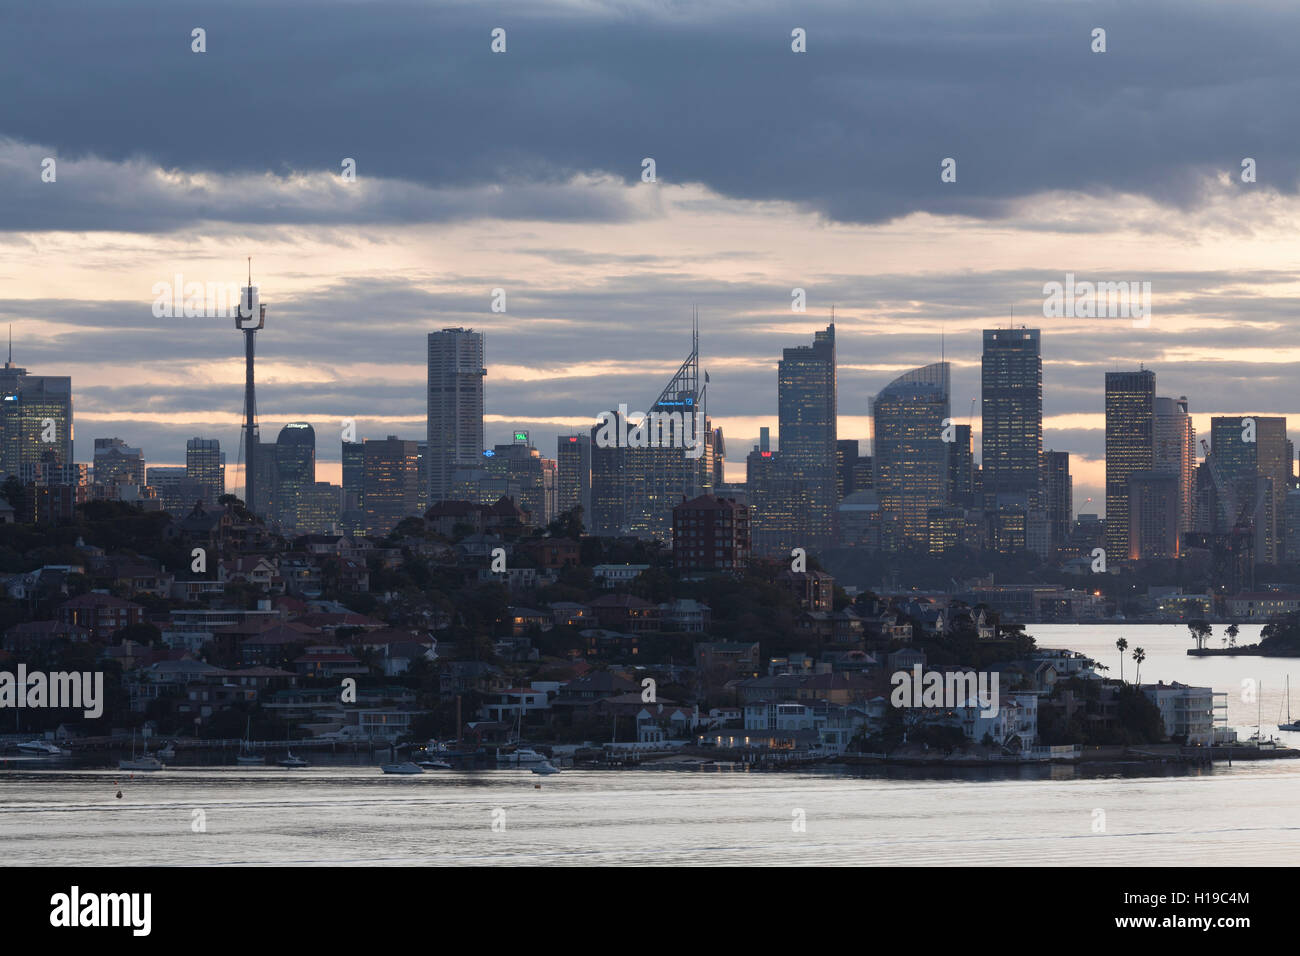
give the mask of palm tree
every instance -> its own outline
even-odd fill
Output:
[[[1135,647],[1132,656],[1136,663],[1137,667],[1137,672],[1135,676],[1135,686],[1140,686],[1140,667],[1146,656],[1144,649],[1140,647]]]
[[[1128,643],[1125,638],[1121,637],[1116,642],[1116,646],[1120,653],[1121,677],[1121,683],[1123,683],[1123,667],[1124,653],[1128,647]]]

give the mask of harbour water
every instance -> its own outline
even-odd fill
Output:
[[[388,776],[350,756],[330,764],[322,754],[311,768],[175,766],[151,775],[22,760],[0,771],[0,861],[13,865],[447,865],[462,864],[633,865],[979,865],[1221,865],[1292,864],[1300,850],[1300,760],[1240,761],[1203,766],[951,768],[936,770],[831,767],[758,773],[727,765],[701,769],[572,769],[544,779],[519,768],[438,771],[407,777]],[[1042,646],[1065,646],[1091,655],[1118,674],[1117,636],[1146,650],[1142,681],[1173,680],[1229,691],[1229,720],[1248,737],[1260,712],[1265,732],[1300,747],[1300,735],[1277,733],[1275,725],[1289,660],[1252,657],[1191,658],[1184,651],[1193,644],[1185,627],[1171,625],[1035,626],[1028,628]],[[1244,677],[1263,682],[1260,708],[1241,693]],[[1258,627],[1242,627],[1239,644],[1256,640]],[[1125,678],[1133,680],[1133,662],[1125,660]]]
[[[965,770],[934,775],[824,770],[805,772],[574,770],[542,779],[524,770],[440,771],[409,777],[384,776],[375,768],[179,768],[131,777],[111,771],[10,771],[0,774],[0,844],[7,865],[661,865],[961,865],[1291,864],[1300,848],[1300,762],[1291,760],[1167,769],[1160,776],[1086,776],[1065,765],[994,772]]]

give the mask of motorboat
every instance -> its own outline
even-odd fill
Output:
[[[439,759],[426,757],[416,762],[420,767],[430,769],[453,769],[451,764],[443,760]]]
[[[408,775],[415,774],[420,774],[424,772],[422,767],[414,763],[408,761],[406,762],[385,764],[381,766],[382,772],[386,774]]]
[[[54,756],[63,755],[65,752],[60,748],[55,745],[44,740],[33,740],[26,742],[17,744],[17,749],[23,754],[39,756]]]
[[[286,768],[301,768],[310,766],[309,762],[293,754],[292,751],[288,751],[287,756],[275,762],[278,766]]]
[[[547,760],[543,760],[541,763],[530,768],[532,773],[542,775],[549,775],[561,773],[561,770]]]
[[[170,741],[164,747],[157,752],[157,757],[170,759],[176,757],[176,752],[174,746]]]

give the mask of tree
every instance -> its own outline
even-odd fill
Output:
[[[1226,636],[1227,642],[1230,647],[1235,647],[1237,643],[1237,637],[1239,633],[1239,627],[1234,623],[1229,625],[1226,631]]]
[[[1121,681],[1123,684],[1123,672],[1124,654],[1128,647],[1128,643],[1125,638],[1121,637],[1116,642],[1116,646],[1120,654],[1120,664],[1121,668],[1120,673]]]
[[[1202,619],[1190,621],[1187,625],[1193,639],[1197,645],[1197,650],[1202,649],[1206,640],[1212,637],[1212,626]]]
[[[1135,647],[1132,656],[1137,666],[1137,671],[1135,675],[1135,686],[1140,686],[1140,666],[1146,657],[1144,649],[1140,647]]]

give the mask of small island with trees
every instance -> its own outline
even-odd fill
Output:
[[[1193,656],[1237,656],[1300,657],[1300,612],[1293,612],[1273,619],[1261,629],[1259,643],[1244,645],[1237,645],[1239,629],[1236,624],[1231,624],[1225,629],[1223,637],[1224,647],[1211,647],[1205,645],[1213,638],[1213,626],[1203,620],[1189,621],[1187,627],[1197,647],[1188,650],[1187,654]]]

